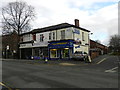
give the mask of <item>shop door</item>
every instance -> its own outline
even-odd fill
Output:
[[[61,57],[64,58],[69,58],[69,49],[62,49],[61,52]]]

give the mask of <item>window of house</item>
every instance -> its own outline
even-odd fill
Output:
[[[82,32],[82,39],[84,42],[84,32]]]
[[[55,32],[53,32],[53,40],[55,40]]]
[[[36,34],[33,34],[33,40],[36,41]]]
[[[51,33],[49,33],[49,40],[51,40]]]
[[[61,39],[65,39],[65,30],[62,30],[61,33]]]
[[[28,34],[29,39],[30,41],[30,34]]]
[[[40,34],[40,42],[43,42],[43,38],[44,38],[43,34]]]

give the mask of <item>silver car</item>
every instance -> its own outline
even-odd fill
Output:
[[[86,61],[88,58],[88,54],[85,52],[81,51],[77,51],[73,54],[72,55],[72,59],[78,60],[82,60]]]

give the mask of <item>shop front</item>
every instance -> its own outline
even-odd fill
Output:
[[[32,48],[22,48],[20,49],[21,55],[21,59],[31,59],[32,53]]]
[[[61,59],[70,59],[71,56],[70,56],[73,52],[73,42],[75,41],[71,40],[61,40],[59,41],[53,41],[49,42],[48,46],[49,52],[49,59],[53,60],[54,58],[54,60]]]

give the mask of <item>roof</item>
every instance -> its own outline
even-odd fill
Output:
[[[91,41],[102,46],[107,47],[107,46],[102,44],[90,39],[90,41]]]
[[[56,30],[64,28],[73,27],[80,29],[84,31],[91,32],[89,30],[79,27],[76,26],[71,24],[66,23],[62,23],[60,24],[54,25],[42,28],[35,29],[29,32],[21,34],[22,35],[30,33],[37,33],[49,31]]]

